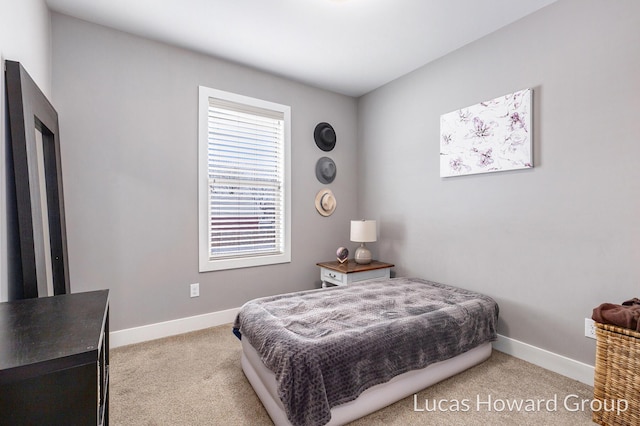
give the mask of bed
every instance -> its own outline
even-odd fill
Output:
[[[243,371],[276,425],[308,425],[343,424],[381,408],[483,361],[491,355],[491,343],[496,337],[498,306],[490,297],[474,292],[416,278],[393,278],[364,281],[347,286],[285,294],[252,300],[242,307],[234,323],[234,332],[240,337],[243,350],[241,360]]]

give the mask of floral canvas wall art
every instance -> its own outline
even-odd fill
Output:
[[[531,112],[532,102],[532,89],[525,89],[442,115],[440,121],[440,176],[445,177],[529,168],[533,167],[532,150],[532,117]]]

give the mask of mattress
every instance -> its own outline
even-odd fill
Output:
[[[278,397],[290,422],[295,425],[322,425],[331,421],[331,408],[354,400],[367,389],[390,380],[394,377],[454,357],[495,339],[498,311],[496,302],[485,295],[416,278],[396,278],[365,281],[345,287],[286,294],[253,300],[243,306],[234,325],[255,350],[261,361],[275,376]]]
[[[334,407],[330,410],[330,420],[325,426],[342,425],[374,412],[430,386],[464,371],[486,360],[492,355],[492,344],[488,342],[452,358],[432,364],[422,369],[410,371],[396,376],[388,382],[379,384],[367,389],[354,400]],[[288,419],[282,402],[278,396],[276,375],[264,365],[256,351],[245,338],[242,342],[243,351],[241,359],[242,370],[276,426],[293,426]]]

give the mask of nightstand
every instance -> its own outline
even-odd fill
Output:
[[[395,265],[374,260],[369,264],[358,264],[353,260],[349,260],[342,264],[336,261],[316,263],[321,269],[321,279],[323,288],[327,287],[327,283],[339,286],[344,285],[359,281],[377,278],[389,278],[391,269]]]

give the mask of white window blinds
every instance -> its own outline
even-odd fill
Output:
[[[282,111],[211,96],[207,100],[206,177],[208,185],[207,192],[207,256],[209,261],[232,259],[289,255],[286,200],[286,118],[288,114]]]

